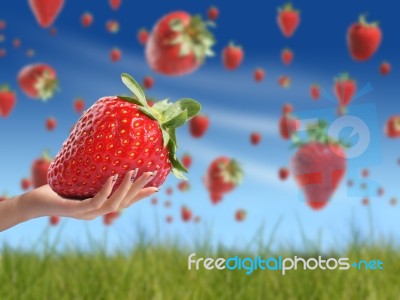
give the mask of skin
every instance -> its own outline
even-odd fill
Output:
[[[126,208],[158,191],[155,187],[144,188],[144,186],[154,178],[157,172],[145,172],[136,180],[132,182],[132,175],[136,172],[133,170],[126,173],[121,184],[115,192],[110,196],[113,186],[115,183],[118,175],[108,178],[103,187],[93,198],[89,198],[81,201],[61,197],[57,194],[47,185],[46,185],[10,199],[0,202],[0,232],[5,230],[18,224],[36,218],[46,216],[58,216],[67,217],[84,220],[92,220],[101,215],[111,212]]]

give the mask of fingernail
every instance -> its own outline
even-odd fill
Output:
[[[138,172],[138,168],[134,169],[134,170],[131,177],[131,181],[133,182],[134,181],[136,177]]]
[[[146,183],[148,183],[152,180],[153,180],[157,173],[157,171],[156,171],[151,174],[149,176],[146,181]]]
[[[155,192],[159,192],[159,189],[156,189]]]
[[[118,174],[115,174],[113,177],[112,182],[113,186],[115,184],[118,178]]]
[[[151,175],[151,177],[155,177],[156,176],[158,171],[154,171]]]

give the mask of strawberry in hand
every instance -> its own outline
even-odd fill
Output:
[[[61,10],[64,4],[64,0],[29,0],[29,4],[32,11],[37,21],[41,27],[46,28],[50,27],[53,23],[57,17]]]
[[[16,97],[15,92],[11,91],[8,86],[9,85],[4,85],[0,87],[0,117],[8,117],[14,108],[16,103]]]
[[[344,114],[347,112],[347,108],[351,101],[355,93],[357,88],[356,81],[350,77],[348,73],[344,73],[339,75],[339,77],[335,78],[335,80],[333,88],[334,93],[336,96],[338,100],[339,104],[339,114]]]
[[[296,30],[300,22],[300,12],[297,10],[293,8],[292,4],[288,3],[282,8],[278,8],[278,12],[277,21],[279,27],[283,35],[288,38],[292,36]]]
[[[172,104],[167,100],[159,101],[151,107],[147,104],[145,95],[139,84],[129,74],[122,74],[122,81],[134,95],[133,97],[119,96],[108,96],[100,99],[84,112],[66,141],[50,166],[48,173],[48,179],[50,187],[61,196],[78,199],[85,199],[93,196],[99,192],[107,179],[114,175],[119,175],[118,179],[114,185],[113,190],[117,189],[127,172],[135,169],[138,179],[144,172],[153,171],[152,176],[146,186],[158,187],[163,183],[170,172],[180,179],[185,179],[182,173],[188,171],[176,157],[177,143],[175,129],[182,126],[200,111],[200,104],[191,99],[182,99]]]
[[[200,16],[193,16],[183,11],[176,11],[165,16],[159,20],[153,29],[146,44],[145,52],[147,61],[150,67],[155,71],[162,74],[172,76],[176,76],[188,74],[196,70],[204,61],[206,57],[214,55],[211,48],[215,42],[212,34],[208,31],[207,26],[211,24],[202,20]]]

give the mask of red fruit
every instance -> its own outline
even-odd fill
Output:
[[[294,110],[293,106],[291,104],[287,103],[288,104],[284,104],[282,110],[282,114],[284,115],[291,114]]]
[[[300,121],[296,119],[296,118],[289,115],[285,115],[281,117],[279,124],[280,134],[282,138],[286,140],[290,139],[292,135],[296,133],[299,130],[300,126]]]
[[[173,193],[173,191],[171,187],[167,187],[166,191],[166,195],[171,196]]]
[[[383,196],[384,194],[384,190],[381,186],[379,189],[378,187],[377,193],[379,197]]]
[[[385,131],[386,135],[390,138],[400,138],[400,116],[391,116],[386,123]]]
[[[369,170],[367,169],[363,169],[362,172],[362,177],[366,178],[369,177]]]
[[[260,133],[254,132],[253,132],[250,137],[250,140],[253,145],[257,145],[259,144],[261,140],[261,136]]]
[[[194,219],[194,223],[200,223],[201,219],[201,217],[199,216],[195,216]]]
[[[172,205],[171,201],[168,200],[164,202],[164,206],[167,208],[171,207]]]
[[[362,205],[367,206],[369,205],[369,199],[367,198],[363,198],[362,201]]]
[[[382,37],[382,33],[379,27],[377,22],[371,23],[367,23],[365,16],[361,15],[358,23],[355,23],[350,26],[347,32],[347,42],[351,57],[357,61],[364,61],[369,59],[377,50],[381,42]]]
[[[395,206],[397,203],[397,199],[395,198],[391,198],[390,200],[390,204],[393,206]]]
[[[21,189],[25,190],[24,191],[28,190],[31,186],[32,184],[30,179],[28,178],[23,178],[21,181]]]
[[[386,62],[382,62],[379,69],[381,74],[384,75],[388,75],[391,71],[391,67],[390,63]]]
[[[334,87],[333,85],[333,90],[338,100],[339,104],[339,109],[340,113],[346,113],[348,105],[349,105],[355,93],[357,88],[355,80],[349,77],[349,75],[345,73],[339,75],[339,77],[335,78]]]
[[[83,99],[79,98],[77,98],[76,100],[75,98],[74,104],[74,108],[77,113],[82,113],[84,109],[85,105],[85,103]]]
[[[151,203],[152,205],[156,205],[158,203],[158,199],[154,197],[154,198],[151,199]]]
[[[257,68],[254,72],[253,76],[255,81],[258,82],[260,82],[264,80],[265,76],[265,71],[261,68]]]
[[[244,209],[240,209],[236,211],[235,216],[236,221],[240,222],[244,220],[246,218],[246,214],[247,215],[245,210]]]
[[[293,35],[297,28],[300,22],[300,13],[299,11],[294,9],[292,5],[289,3],[282,8],[278,8],[278,12],[277,21],[279,27],[282,33],[285,37],[290,37]]]
[[[46,28],[50,27],[53,23],[57,17],[61,10],[64,4],[64,0],[29,0],[29,4],[32,11],[37,21],[41,27]]]
[[[188,207],[184,206],[182,206],[181,211],[181,216],[183,221],[186,222],[190,221],[192,217],[192,212]]]
[[[152,88],[152,87],[154,84],[154,79],[150,76],[146,76],[145,78],[144,76],[143,85],[146,89],[148,89]]]
[[[49,222],[51,226],[57,226],[59,223],[61,218],[58,216],[50,216],[49,218]]]
[[[282,181],[286,180],[289,176],[289,170],[286,168],[280,168],[279,171],[279,176]]]
[[[81,23],[83,27],[88,27],[92,25],[93,21],[93,15],[91,13],[87,12],[83,14],[81,18]]]
[[[190,184],[186,181],[182,181],[178,183],[178,188],[180,191],[185,192],[189,190],[190,190]]]
[[[16,95],[14,91],[11,91],[7,85],[4,85],[0,87],[0,117],[8,117],[11,113],[15,106],[16,102]]]
[[[200,16],[193,16],[183,11],[175,11],[161,18],[154,27],[146,44],[145,52],[147,61],[150,67],[155,71],[164,75],[175,76],[187,74],[196,70],[204,61],[206,57],[214,55],[211,48],[214,43],[213,35],[207,30],[207,23],[203,22]]]
[[[286,48],[282,51],[281,55],[281,59],[284,65],[290,65],[292,63],[293,59],[294,56],[292,51],[288,48]]]
[[[116,62],[120,60],[122,55],[121,51],[117,48],[113,48],[110,53],[110,59],[112,62]]]
[[[349,187],[353,187],[354,185],[354,184],[353,180],[348,180],[347,183],[348,188]]]
[[[6,55],[6,50],[2,48],[0,48],[0,58],[7,56]]]
[[[236,161],[227,157],[222,156],[215,159],[210,165],[205,176],[204,181],[205,186],[208,190],[212,203],[216,204],[222,200],[223,194],[230,192],[236,188],[242,181],[243,173],[240,167]]]
[[[172,223],[173,221],[173,217],[171,216],[167,216],[166,219],[167,224],[168,223]]]
[[[147,42],[149,37],[149,32],[144,28],[143,28],[138,31],[138,40],[140,44],[145,45],[146,45]]]
[[[46,120],[46,126],[47,130],[51,131],[55,129],[57,125],[57,122],[55,118],[54,118],[51,117]]]
[[[45,101],[53,97],[55,92],[58,88],[58,82],[56,73],[54,69],[48,65],[42,64],[34,64],[28,65],[21,69],[18,75],[18,82],[21,89],[28,97],[35,99],[40,99]]]
[[[35,51],[33,49],[29,49],[26,51],[26,55],[27,57],[31,57],[35,56]]]
[[[234,70],[238,68],[242,62],[242,61],[244,57],[244,53],[241,47],[240,46],[236,46],[232,43],[231,43],[223,49],[222,56],[223,63],[226,69],[230,70]]]
[[[47,153],[44,153],[42,157],[35,160],[32,165],[31,170],[31,175],[33,187],[36,188],[40,187],[44,185],[48,184],[47,175],[52,159],[51,158]]]
[[[289,88],[291,84],[291,78],[289,76],[283,75],[278,78],[278,83],[281,87],[285,88]]]
[[[189,122],[189,129],[192,136],[192,137],[197,138],[199,138],[203,136],[207,130],[209,126],[209,120],[207,116],[203,115],[199,115],[195,117]]]
[[[49,31],[50,35],[55,36],[57,33],[57,28],[53,27],[52,28],[51,27]]]
[[[171,170],[177,178],[185,179],[181,172],[186,172],[186,170],[176,157],[176,151],[175,128],[182,125],[189,119],[198,113],[200,109],[200,105],[192,99],[183,99],[173,104],[163,101],[154,105],[151,110],[147,104],[145,95],[139,84],[127,74],[122,74],[122,80],[135,96],[137,98],[111,96],[101,98],[85,111],[55,158],[48,171],[49,184],[54,191],[62,196],[83,199],[94,196],[102,187],[107,179],[116,174],[120,175],[114,186],[114,190],[118,188],[125,174],[129,171],[138,168],[137,179],[143,172],[152,171],[157,171],[156,176],[146,185],[157,187],[163,183]],[[169,114],[164,114],[168,108]]]
[[[111,33],[117,33],[119,31],[120,27],[119,22],[114,20],[109,20],[111,21],[107,21],[106,26],[106,30]]]
[[[186,169],[189,169],[192,163],[192,157],[188,154],[184,154],[181,159],[182,160],[182,164],[184,165]]]
[[[121,214],[120,211],[113,211],[115,212],[110,212],[106,214],[103,215],[103,224],[107,226],[111,225]]]
[[[13,41],[13,44],[14,48],[19,48],[21,45],[21,40],[17,38],[16,37]]]
[[[310,94],[312,99],[314,100],[318,100],[320,97],[320,88],[318,84],[313,84],[310,88]]]
[[[4,30],[6,27],[6,21],[2,20],[0,20],[0,30]]]
[[[109,4],[112,9],[114,10],[118,10],[121,4],[122,0],[109,0]]]
[[[366,190],[368,187],[369,186],[365,183],[361,183],[360,187],[362,190]]]
[[[209,20],[214,21],[218,18],[219,14],[219,11],[217,7],[213,6],[211,6],[208,10],[207,15]]]

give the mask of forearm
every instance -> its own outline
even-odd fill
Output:
[[[5,230],[18,224],[26,221],[32,218],[29,214],[21,203],[25,200],[27,194],[22,195],[12,198],[8,199],[4,201],[0,202],[0,232]]]

